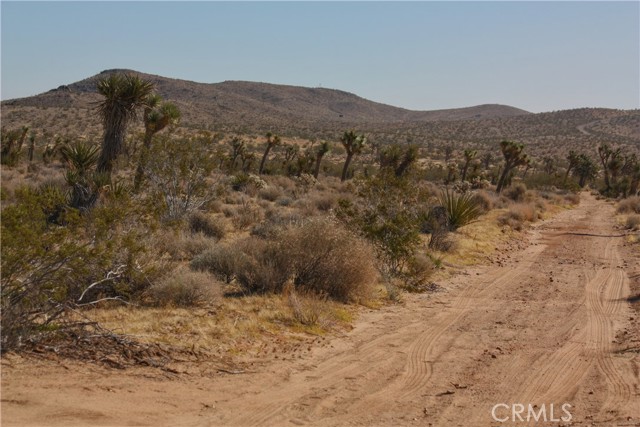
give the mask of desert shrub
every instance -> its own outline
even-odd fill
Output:
[[[440,195],[438,199],[440,204],[445,207],[448,217],[449,230],[454,231],[463,226],[477,219],[482,213],[480,205],[474,200],[473,195],[469,193],[459,194],[445,190]]]
[[[580,202],[580,195],[575,193],[569,193],[564,195],[564,200],[573,205],[578,205]]]
[[[526,184],[522,183],[518,183],[504,190],[503,194],[508,198],[514,201],[519,202],[524,201],[527,190]]]
[[[629,215],[626,220],[625,223],[625,228],[631,230],[635,231],[640,230],[640,215],[634,215]]]
[[[529,203],[519,203],[510,207],[508,211],[498,217],[498,225],[506,225],[518,231],[522,230],[525,222],[534,222],[538,220],[539,214],[534,204]]]
[[[176,221],[181,219],[186,215],[199,209],[216,196],[210,189],[212,184],[206,180],[213,170],[214,163],[211,157],[209,143],[202,139],[192,139],[176,140],[169,137],[164,137],[159,139],[153,144],[145,170],[145,174],[153,185],[154,192],[158,195],[164,206],[164,219],[171,221]]]
[[[399,275],[403,270],[405,265],[414,254],[420,242],[420,227],[423,220],[425,206],[427,202],[427,193],[424,188],[416,186],[413,182],[405,177],[396,177],[392,175],[381,175],[358,182],[358,197],[341,198],[336,209],[336,216],[350,228],[364,237],[372,244],[380,261],[378,265],[380,269],[385,275]]]
[[[410,292],[422,292],[426,290],[429,284],[429,280],[435,271],[436,267],[432,259],[423,254],[417,254],[407,262],[406,270],[403,275],[403,289],[404,289]]]
[[[162,255],[167,254],[173,261],[182,261],[190,259],[199,254],[207,250],[215,244],[215,240],[201,233],[188,233],[178,230],[178,231],[170,229],[157,234],[154,238],[154,250]]]
[[[293,287],[294,286],[285,286],[284,295],[286,297],[288,305],[291,309],[294,319],[301,324],[307,326],[317,326],[323,313],[325,301],[319,296],[311,294],[299,295]]]
[[[17,347],[36,332],[45,332],[57,327],[70,308],[104,299],[132,299],[146,288],[147,261],[142,259],[145,249],[139,214],[123,200],[115,201],[107,197],[98,206],[81,216],[78,210],[66,207],[56,217],[56,224],[49,220],[51,210],[57,205],[59,197],[52,189],[40,191],[29,188],[23,188],[16,191],[16,202],[3,208],[0,234],[2,249],[1,265],[2,349],[7,350]]]
[[[273,202],[277,200],[278,198],[282,196],[282,191],[278,188],[274,186],[268,186],[264,188],[263,188],[258,191],[258,195],[261,199]]]
[[[312,291],[321,295],[327,295],[334,299],[345,301],[363,298],[367,296],[368,292],[377,275],[374,265],[375,261],[370,247],[360,238],[347,230],[337,222],[324,219],[317,219],[308,222],[302,226],[287,230],[280,238],[280,249],[283,255],[290,260],[293,270],[294,283],[297,288]]]
[[[242,267],[244,254],[236,245],[216,245],[204,251],[192,259],[190,265],[193,270],[207,272],[212,274],[229,284],[235,277],[237,271]]]
[[[640,214],[640,196],[630,197],[622,200],[618,203],[617,210],[616,208],[617,213],[635,213]]]
[[[247,293],[282,292],[286,282],[292,282],[296,290],[324,295],[337,300],[348,301],[366,297],[369,287],[376,278],[376,272],[371,251],[366,243],[337,223],[324,219],[316,219],[299,226],[287,229],[277,234],[274,238],[267,240],[251,236],[232,245],[222,245],[203,253],[192,261],[192,268],[210,272],[227,281],[235,280]]]
[[[333,194],[329,193],[319,193],[310,197],[310,201],[318,210],[323,212],[327,212],[333,209],[337,206],[337,196]]]
[[[473,193],[472,200],[484,213],[488,212],[494,208],[495,196],[493,196],[484,190],[480,190]]]
[[[259,206],[248,201],[236,208],[235,212],[231,218],[231,222],[237,230],[244,230],[253,225],[260,222],[263,218],[263,214],[262,210]]]
[[[223,222],[213,220],[210,216],[202,212],[193,212],[189,218],[189,228],[192,233],[201,233],[206,236],[214,238],[218,240],[222,239],[226,234],[226,230]]]
[[[267,183],[263,179],[256,175],[243,173],[241,173],[232,177],[230,183],[233,190],[238,191],[242,191],[247,192],[253,194],[257,193],[261,189],[267,188]]]
[[[191,271],[186,268],[178,268],[149,288],[149,295],[155,305],[163,306],[186,307],[196,306],[203,303],[213,301],[216,294],[217,285],[210,275],[201,272]]]

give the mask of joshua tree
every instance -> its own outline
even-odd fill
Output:
[[[269,154],[270,150],[281,143],[280,137],[269,132],[266,135],[267,141],[267,145],[263,156],[260,164],[259,171],[258,170],[259,175],[263,174],[265,164]]]
[[[503,170],[497,185],[496,192],[500,193],[504,187],[512,170],[520,166],[528,164],[530,160],[527,155],[523,152],[524,148],[524,145],[516,142],[504,140],[500,144],[501,150],[505,160]]]
[[[347,178],[348,169],[351,162],[354,156],[361,153],[367,141],[365,135],[356,135],[355,131],[350,131],[344,133],[341,139],[341,142],[345,149],[347,153],[347,158],[346,158],[341,177],[341,181],[344,182]]]
[[[621,155],[621,148],[612,149],[607,144],[603,144],[598,147],[598,154],[602,164],[605,184],[605,191],[608,192],[612,189],[612,184],[615,184],[615,174],[619,168],[619,158]]]
[[[488,170],[492,161],[493,161],[493,156],[490,152],[486,152],[488,153],[483,154],[481,160],[485,170]]]
[[[446,145],[444,149],[445,158],[445,162],[448,163],[452,156],[454,151],[454,149],[453,145]]]
[[[154,135],[168,127],[171,129],[179,123],[181,116],[180,111],[176,105],[170,102],[162,102],[162,98],[156,94],[152,94],[147,98],[143,116],[145,131],[143,142],[143,146],[140,155],[134,181],[134,190],[138,191],[142,183],[148,155]]]
[[[390,145],[379,151],[379,161],[381,170],[391,170],[396,177],[401,177],[408,171],[411,165],[415,163],[418,157],[418,146],[411,144],[404,150],[398,145]]]
[[[568,155],[567,158],[568,164],[564,178],[563,183],[566,183],[566,181],[572,169],[574,169],[578,164],[580,160],[579,156],[575,151],[571,150]]]
[[[463,167],[461,180],[464,181],[466,180],[468,168],[472,160],[476,157],[477,153],[477,151],[476,150],[472,150],[466,149],[468,150],[464,150],[464,160],[465,162]]]
[[[33,130],[30,134],[29,139],[28,158],[29,162],[32,162],[33,160],[35,148],[36,134]]]
[[[318,178],[321,162],[324,156],[330,151],[331,147],[329,142],[325,141],[323,141],[320,146],[316,152],[315,161],[315,165],[313,174],[314,178]]]
[[[243,140],[235,136],[230,142],[231,148],[231,153],[228,159],[229,165],[230,170],[235,170],[236,166],[237,159],[244,153],[245,153],[247,149],[246,144]]]
[[[103,121],[104,133],[101,151],[97,164],[97,171],[110,176],[115,161],[122,150],[127,127],[130,121],[136,119],[138,107],[146,106],[153,89],[153,84],[137,76],[126,74],[112,74],[107,77],[99,79],[97,83],[97,90],[105,99],[98,105],[98,111]]]
[[[574,168],[573,174],[578,176],[579,180],[579,186],[584,187],[587,181],[592,180],[597,176],[598,169],[596,164],[593,161],[593,160],[584,154],[577,155],[577,162]]]

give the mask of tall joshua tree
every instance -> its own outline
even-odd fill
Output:
[[[148,155],[154,135],[168,127],[171,128],[175,126],[179,123],[181,116],[180,111],[176,105],[170,102],[163,102],[161,97],[156,94],[151,94],[147,99],[144,108],[143,118],[145,129],[143,144],[139,159],[134,181],[134,190],[138,191],[142,183]]]
[[[267,132],[266,136],[267,140],[267,145],[260,164],[259,169],[259,175],[263,174],[265,164],[269,154],[270,150],[281,143],[280,137],[276,135],[274,136],[271,132]]]
[[[341,142],[345,149],[347,153],[347,158],[346,158],[341,177],[341,181],[344,182],[346,179],[349,166],[354,156],[361,153],[367,141],[365,135],[357,135],[354,131],[350,131],[344,133],[341,139]]]
[[[99,79],[97,83],[97,90],[105,99],[98,105],[98,112],[103,121],[104,133],[100,156],[97,163],[97,172],[111,175],[115,161],[122,150],[128,124],[137,117],[137,109],[147,105],[149,97],[153,90],[153,84],[137,76],[126,74],[112,74],[107,77]]]
[[[474,150],[467,149],[465,150],[464,151],[464,163],[463,167],[461,180],[464,181],[466,180],[468,169],[471,162],[476,156],[478,151]]]
[[[502,153],[504,157],[505,161],[502,173],[497,185],[496,192],[500,193],[505,186],[508,177],[512,170],[520,166],[528,164],[530,160],[527,155],[523,152],[524,148],[524,145],[516,142],[503,140],[500,144]]]
[[[318,178],[321,162],[324,156],[330,151],[331,147],[329,142],[323,141],[316,152],[315,161],[315,165],[313,174],[314,178]]]

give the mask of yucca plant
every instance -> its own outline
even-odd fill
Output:
[[[482,209],[473,197],[471,193],[467,193],[459,194],[447,189],[442,192],[438,198],[440,204],[446,209],[448,220],[448,226],[450,231],[454,231],[463,226],[477,219],[482,213]]]
[[[129,122],[136,118],[138,108],[147,106],[154,87],[153,83],[134,75],[124,74],[112,74],[107,77],[99,79],[97,83],[97,90],[104,98],[98,106],[98,112],[103,121],[104,133],[102,148],[96,169],[102,173],[111,174],[114,163],[122,149],[127,128]]]
[[[73,144],[66,144],[60,148],[60,154],[68,169],[65,178],[67,183],[71,188],[69,206],[83,210],[91,207],[95,202],[97,198],[96,186],[93,183],[94,168],[97,163],[100,153],[99,147],[85,142],[78,142]]]

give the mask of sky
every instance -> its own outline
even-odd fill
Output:
[[[239,80],[339,89],[379,102],[416,110],[429,110],[498,103],[538,112],[587,107],[640,109],[640,2],[582,2],[578,1],[544,2],[94,2],[1,2],[1,35],[0,98],[4,100],[33,95],[95,75],[105,69],[126,68],[152,74],[206,83]]]

